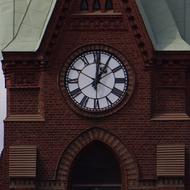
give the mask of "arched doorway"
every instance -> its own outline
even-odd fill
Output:
[[[114,154],[108,146],[103,143],[98,141],[94,141],[85,147],[80,153],[74,161],[73,164],[71,171],[70,178],[70,190],[120,190],[122,182],[121,177],[121,171],[119,163]]]

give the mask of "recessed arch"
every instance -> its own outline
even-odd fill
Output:
[[[110,147],[117,157],[121,166],[122,170],[122,180],[127,184],[122,184],[123,189],[124,188],[133,184],[138,184],[139,174],[137,163],[126,147],[116,136],[105,130],[100,128],[91,128],[80,135],[73,141],[70,144],[64,152],[61,157],[57,170],[56,180],[65,182],[64,183],[66,188],[68,187],[68,181],[73,163],[75,159],[79,154],[83,148],[94,141],[99,141],[105,144]]]
[[[100,190],[112,189],[117,190],[121,190],[122,179],[121,168],[120,164],[117,158],[114,154],[110,147],[106,145],[106,144],[96,140],[90,143],[85,147],[84,148],[75,159],[72,166],[69,179],[69,189],[72,190],[87,190],[89,189],[94,190],[98,188]]]

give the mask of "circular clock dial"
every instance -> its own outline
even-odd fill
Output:
[[[95,112],[105,111],[118,105],[122,100],[127,93],[128,85],[128,73],[126,69],[118,58],[114,55],[110,53],[103,51],[95,50],[97,51],[90,51],[82,53],[82,54],[74,59],[72,63],[69,67],[66,73],[65,83],[68,93],[70,97],[78,107],[86,111]]]

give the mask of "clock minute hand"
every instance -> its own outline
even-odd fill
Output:
[[[95,85],[95,89],[97,89],[98,80],[99,72],[100,60],[100,56],[98,56],[98,59],[96,65],[96,77],[95,82],[96,80]]]
[[[95,78],[92,84],[92,86],[93,86],[95,90],[97,90],[98,78],[99,73],[100,59],[100,55],[98,52],[95,57],[96,69],[96,73]]]

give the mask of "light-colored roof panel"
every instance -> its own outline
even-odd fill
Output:
[[[30,11],[26,16],[23,22],[23,25],[28,25],[35,28],[42,29],[44,25],[44,23],[46,19],[46,17],[47,15],[42,12],[34,10],[32,11]],[[34,37],[35,39],[35,36]]]
[[[26,5],[28,5],[25,13],[23,19],[21,14],[20,17],[17,13],[17,24],[18,31],[14,39],[3,51],[8,52],[13,51],[11,52],[18,51],[16,52],[23,51],[27,51],[32,52],[37,50],[41,42],[41,40],[45,31],[50,18],[57,0],[30,0],[30,2]],[[19,20],[21,20],[21,24],[19,26]],[[22,0],[20,0],[21,4]],[[19,11],[16,12],[18,13]]]
[[[189,35],[190,31],[190,24],[189,20],[190,16],[190,1],[180,0],[158,0],[160,1],[152,0],[153,1],[147,0],[137,0],[137,3],[145,24],[148,32],[152,40],[152,42],[156,50],[171,51],[190,51],[190,39]]]
[[[186,1],[186,5],[185,20],[185,33],[184,36],[186,40],[187,38],[187,40],[190,45],[190,1]]]
[[[15,50],[16,53],[17,51],[16,52],[17,48],[19,53],[19,50],[22,50],[24,52],[35,52],[37,50],[36,45],[37,43],[38,45],[38,41],[34,41],[34,40],[32,41],[28,41],[22,42],[18,41],[14,41],[14,43],[8,44],[10,45],[6,48],[7,50],[7,52],[14,50]]]
[[[40,44],[50,18],[57,0],[16,0],[14,5],[14,0],[0,0],[0,49],[4,48],[4,51],[36,51]],[[160,1],[152,0],[136,0],[143,18],[149,34],[154,46],[156,50],[161,50],[182,51],[186,50],[189,51],[190,47],[190,39],[189,35],[190,31],[190,1],[180,0],[158,0]]]
[[[148,16],[151,17],[158,17],[160,13],[161,14],[163,12],[167,12],[168,10],[167,4],[166,4],[165,0],[158,0],[160,1],[152,0],[153,1],[147,0],[140,0],[143,6],[146,10],[147,12],[148,10]]]
[[[17,32],[24,17],[28,7],[31,1],[32,0],[16,0],[14,3],[14,9],[15,7],[14,14],[14,34],[15,36]]]
[[[32,10],[43,12],[49,11],[49,7],[50,8],[52,4],[52,0],[48,0],[44,1],[42,0],[43,2],[44,3],[39,3],[39,0],[32,0],[30,8]]]
[[[32,0],[17,0],[13,3],[15,3],[15,12],[18,12],[23,14],[24,13],[25,13],[28,6],[31,1]]]
[[[0,0],[0,49],[1,49],[7,45],[7,44],[13,37],[13,0]],[[1,52],[0,54],[0,59],[1,57]]]
[[[26,41],[24,42],[36,40],[40,38],[41,29],[36,27],[30,26],[32,25],[22,24],[22,30],[20,30],[19,34],[17,36],[14,41],[18,41],[22,42]]]
[[[137,3],[141,13],[143,16],[144,22],[146,26],[148,31],[149,31],[149,35],[154,45],[155,43],[156,45],[155,39],[156,41],[154,34],[152,30],[152,28],[150,24],[144,9],[141,3],[141,0],[136,0]]]
[[[188,44],[184,41],[181,39],[176,39],[172,41],[159,42],[161,43],[157,44],[157,45],[156,49],[162,51],[190,51],[190,47],[189,44]]]

